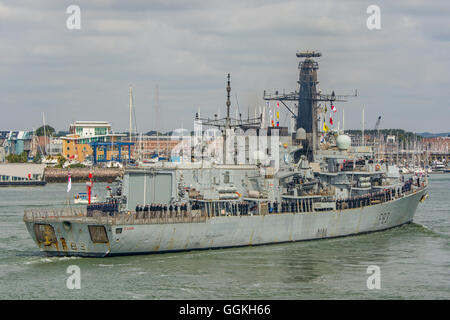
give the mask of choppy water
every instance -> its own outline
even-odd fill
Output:
[[[336,239],[232,249],[105,258],[51,258],[41,255],[28,234],[22,219],[24,209],[38,206],[61,205],[66,198],[65,184],[49,184],[44,187],[34,187],[0,188],[0,299],[450,299],[450,175],[443,174],[430,176],[429,199],[419,206],[413,224],[378,233]],[[381,290],[368,290],[366,284],[368,275],[366,271],[369,265],[378,265],[381,270]],[[66,271],[69,265],[78,265],[81,271],[81,290],[69,290],[65,284],[69,275]],[[84,184],[73,184],[72,192],[84,191]],[[96,185],[103,190],[105,185]]]

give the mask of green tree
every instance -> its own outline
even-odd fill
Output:
[[[36,154],[33,159],[33,163],[38,163],[39,165],[42,161],[41,160],[42,156],[40,151],[38,150],[36,153]]]
[[[55,129],[52,127],[48,125],[45,125],[45,133],[48,137],[49,136],[55,133]],[[41,126],[41,127],[37,129],[35,133],[37,137],[38,136],[44,136],[44,126]]]
[[[23,151],[20,155],[12,154],[10,154],[4,158],[9,162],[7,163],[25,163],[28,161],[27,152]]]
[[[65,162],[66,164],[66,159],[62,154],[58,154],[58,167],[60,167],[61,169],[64,164]]]
[[[62,167],[66,161],[66,159],[63,155],[59,154],[58,155],[58,162],[56,166],[55,164],[55,167],[62,168]]]
[[[6,159],[8,163],[15,163],[19,162],[19,156],[15,154],[10,154],[5,157],[5,159]]]
[[[85,168],[86,166],[80,163],[77,163],[69,165],[69,168]]]
[[[27,152],[23,151],[20,155],[21,162],[24,163],[28,162],[28,156]]]

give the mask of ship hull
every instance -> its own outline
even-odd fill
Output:
[[[49,246],[36,240],[33,221],[25,222],[31,235],[42,251],[49,255],[64,256],[78,256],[97,257],[184,251],[261,245],[341,237],[385,230],[412,222],[418,204],[426,193],[426,189],[421,189],[408,195],[391,201],[369,206],[351,209],[303,213],[284,213],[278,214],[211,217],[202,222],[177,223],[139,224],[103,224],[107,235],[108,241],[104,243],[93,243],[90,234],[87,223],[72,222],[69,230],[61,221],[47,222],[53,227],[57,241]]]

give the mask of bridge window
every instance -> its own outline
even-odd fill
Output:
[[[109,241],[107,235],[106,230],[104,226],[88,226],[91,239],[93,243],[108,243]]]
[[[36,237],[37,241],[46,245],[50,245],[54,243],[57,243],[57,241],[54,229],[51,225],[47,224],[35,224],[34,226],[34,230]]]

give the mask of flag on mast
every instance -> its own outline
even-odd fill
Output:
[[[331,108],[335,113],[337,111],[336,107],[332,104],[331,103]]]
[[[331,114],[330,116],[330,120],[329,120],[331,125],[333,125],[333,120]]]
[[[271,110],[270,106],[268,101],[269,113],[269,115],[272,128],[274,126],[274,122],[273,118],[272,109]]]
[[[68,175],[68,180],[67,191],[68,193],[71,189],[71,177],[69,172]]]
[[[277,128],[279,125],[279,102],[277,102],[277,109],[276,113],[277,119]]]

